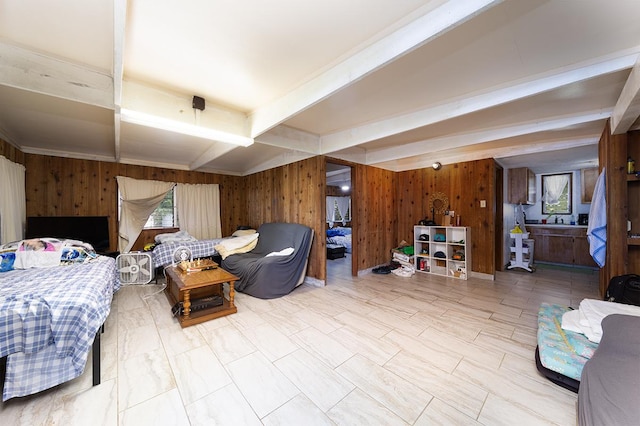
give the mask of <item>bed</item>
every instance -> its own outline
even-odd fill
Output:
[[[5,379],[3,391],[3,400],[33,394],[73,379],[81,375],[87,363],[88,354],[97,335],[109,313],[113,295],[119,288],[115,259],[104,256],[93,256],[80,262],[74,262],[74,257],[67,252],[67,259],[62,258],[58,266],[39,267],[24,269],[15,269],[0,273],[0,357],[7,357]]]
[[[350,227],[343,227],[337,226],[327,230],[327,236],[326,243],[328,244],[340,246],[345,247],[345,253],[351,253],[352,245],[352,235]]]

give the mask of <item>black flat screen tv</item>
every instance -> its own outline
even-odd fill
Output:
[[[109,225],[107,216],[34,216],[32,217],[27,217],[27,224],[25,238],[47,237],[72,239],[90,243],[98,253],[109,252]]]

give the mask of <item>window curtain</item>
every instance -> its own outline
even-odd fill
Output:
[[[335,219],[334,214],[335,216],[335,208],[336,198],[338,197],[330,196],[326,196],[326,220],[328,223],[329,227],[333,227]]]
[[[121,206],[119,225],[119,252],[124,253],[129,252],[142,230],[150,215],[162,201],[168,192],[172,189],[175,184],[171,182],[165,182],[149,180],[140,180],[119,176],[116,177],[122,201]]]
[[[552,176],[547,176],[545,179],[545,185],[546,191],[544,195],[544,201],[549,204],[559,204],[559,199],[569,182],[569,175],[554,175]]]
[[[186,231],[191,235],[198,239],[207,239],[222,238],[220,211],[220,193],[218,184],[182,184],[178,183],[176,189],[176,197],[177,211],[181,230]]]
[[[346,217],[348,210],[350,202],[350,197],[336,197],[337,207],[339,212],[342,219],[342,225],[346,225],[347,219]]]
[[[26,220],[25,166],[15,163],[7,159],[3,156],[0,156],[0,243],[2,244],[23,239],[23,232]]]

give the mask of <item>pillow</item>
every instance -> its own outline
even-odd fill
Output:
[[[230,255],[240,253],[245,253],[254,249],[257,244],[259,233],[256,232],[251,234],[232,238],[224,239],[218,244],[214,246],[215,250],[220,254],[223,260]]]
[[[289,247],[279,251],[275,252],[271,252],[264,257],[279,256],[286,256],[290,255],[294,252],[294,248],[293,247]]]
[[[257,244],[257,238],[251,242],[243,246],[232,249],[228,249],[223,246],[216,246],[214,247],[220,255],[223,260],[230,255],[235,254],[245,253],[249,252],[255,248]]]
[[[37,238],[21,241],[16,252],[14,267],[16,269],[25,269],[35,267],[41,267],[58,266],[60,263],[63,243],[58,240],[49,238]]]
[[[186,231],[179,231],[174,233],[168,233],[160,234],[156,235],[154,239],[156,243],[173,242],[193,242],[198,240]]]
[[[242,230],[236,230],[232,235],[232,237],[236,237],[249,235],[253,234],[257,232],[255,229],[244,229]]]
[[[15,269],[13,267],[15,259],[15,252],[3,252],[5,253],[0,253],[0,272],[4,272]]]

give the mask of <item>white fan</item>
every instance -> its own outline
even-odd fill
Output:
[[[149,253],[133,252],[122,254],[117,256],[116,261],[121,284],[147,284],[153,279],[153,270],[151,256]]]
[[[192,252],[188,247],[183,246],[179,246],[174,250],[173,257],[173,266],[183,261],[193,261]]]

